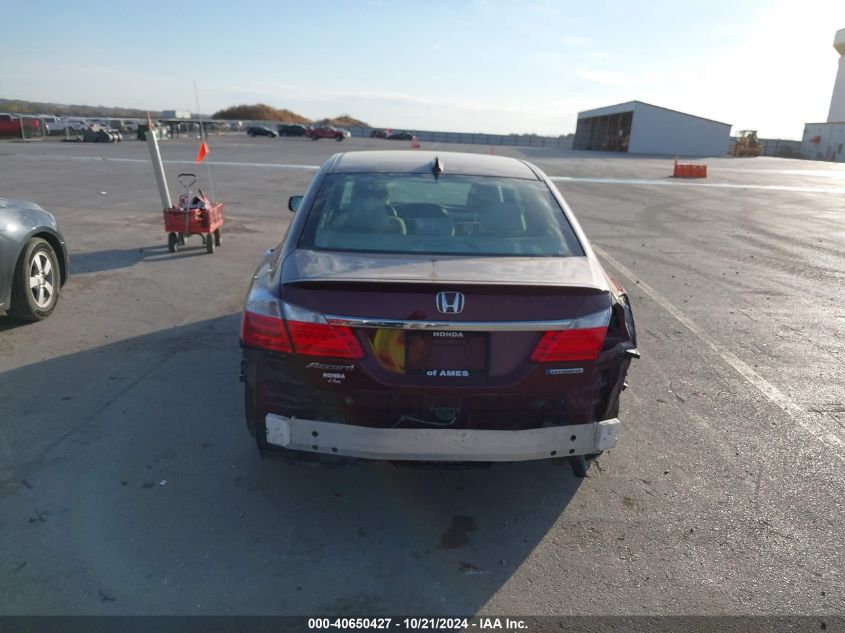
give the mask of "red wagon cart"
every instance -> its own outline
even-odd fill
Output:
[[[192,197],[191,188],[197,181],[196,174],[183,173],[178,175],[178,181],[185,187],[186,193],[180,197],[179,206],[168,208],[163,210],[165,229],[168,233],[168,248],[171,253],[176,252],[180,246],[185,245],[186,239],[192,235],[200,235],[208,253],[213,253],[216,246],[221,246],[221,234],[220,229],[224,222],[224,205],[220,202],[212,202],[198,188],[198,194]]]

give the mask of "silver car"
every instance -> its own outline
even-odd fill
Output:
[[[5,311],[14,318],[24,321],[38,321],[50,315],[57,305],[61,288],[67,280],[69,272],[69,258],[64,238],[53,215],[33,202],[0,198],[0,312]]]

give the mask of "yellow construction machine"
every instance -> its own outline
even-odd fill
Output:
[[[731,156],[740,157],[753,157],[760,156],[762,152],[762,145],[758,139],[756,130],[739,130],[730,154]]]

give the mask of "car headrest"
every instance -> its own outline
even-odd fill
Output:
[[[390,207],[383,205],[372,205],[358,207],[351,209],[342,225],[342,231],[361,233],[377,233],[406,234],[406,227],[404,221],[392,215]]]
[[[480,231],[483,233],[502,236],[517,236],[525,233],[526,229],[526,225],[524,216],[521,207],[514,203],[509,203],[499,202],[488,206],[480,214]]]
[[[356,201],[371,200],[377,200],[381,202],[386,202],[389,198],[389,193],[386,183],[382,180],[361,180],[355,183],[352,198],[353,205]]]
[[[485,183],[473,183],[470,188],[467,199],[467,207],[475,207],[484,206],[489,204],[502,202],[500,192],[497,185]]]

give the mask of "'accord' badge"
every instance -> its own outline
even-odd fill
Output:
[[[453,314],[462,313],[464,306],[464,295],[459,292],[440,292],[436,294],[436,307],[440,313],[449,314]]]

